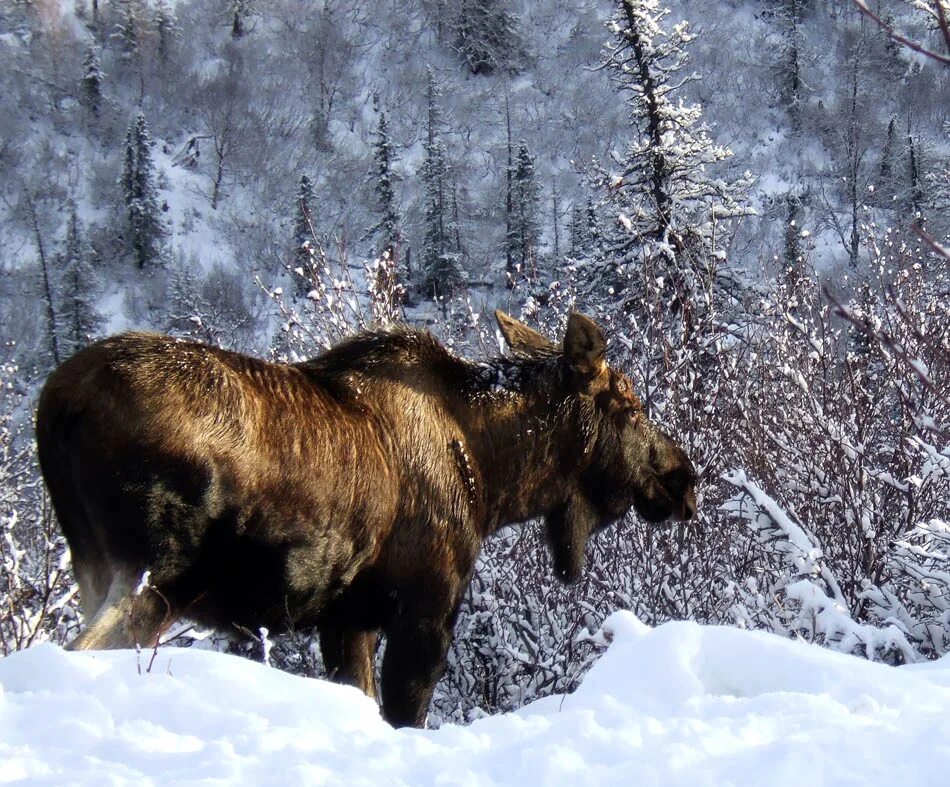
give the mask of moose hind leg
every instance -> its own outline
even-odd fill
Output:
[[[320,645],[325,667],[331,680],[355,686],[373,699],[377,700],[377,690],[375,670],[375,656],[378,633],[374,631],[361,631],[328,629],[320,631]]]
[[[109,649],[130,648],[135,646],[150,647],[155,645],[161,633],[176,617],[163,594],[152,588],[145,588],[136,596],[138,578],[133,579],[131,574],[121,572],[114,575],[108,594],[95,616],[88,622],[85,630],[67,647],[71,650]]]
[[[87,559],[80,559],[74,553],[72,557],[73,568],[79,588],[79,598],[84,620],[88,623],[92,621],[103,606],[109,594],[112,580],[107,563],[103,560],[92,561]]]

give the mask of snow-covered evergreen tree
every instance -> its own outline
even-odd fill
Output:
[[[802,279],[808,275],[806,260],[808,250],[806,245],[808,234],[801,226],[803,213],[801,196],[794,192],[790,192],[785,197],[786,209],[784,244],[782,267],[783,278],[791,297],[795,302],[790,302],[788,306],[791,313],[796,310]]]
[[[142,25],[144,14],[141,4],[141,0],[120,0],[116,4],[115,13],[117,17],[111,37],[116,42],[122,59],[127,61],[138,59],[141,51]]]
[[[535,179],[534,158],[530,153],[526,141],[520,140],[511,176],[511,215],[507,223],[509,230],[507,242],[509,246],[508,253],[515,264],[519,266],[523,274],[535,277],[538,251],[539,225],[538,211],[539,201],[539,189]]]
[[[60,348],[64,355],[70,355],[83,347],[96,335],[102,324],[102,319],[95,306],[96,274],[90,258],[91,252],[83,239],[75,203],[70,204],[70,210],[63,250],[58,260],[61,280],[59,290],[58,328],[61,333]]]
[[[86,49],[83,62],[83,74],[80,81],[80,93],[83,104],[93,116],[98,116],[102,100],[102,85],[104,77],[98,47],[94,44],[89,44]]]
[[[230,0],[230,9],[232,18],[231,35],[233,39],[238,39],[244,37],[246,30],[246,20],[251,11],[251,0]]]
[[[308,175],[302,174],[300,178],[294,204],[294,225],[293,236],[294,248],[299,252],[305,245],[314,243],[315,227],[313,219],[314,192],[312,182]]]
[[[925,175],[926,190],[929,196],[929,204],[930,212],[936,216],[943,216],[946,228],[950,212],[950,159],[936,162],[934,168]],[[950,140],[950,120],[946,120],[944,124],[947,139]]]
[[[35,194],[27,192],[24,197],[40,269],[42,298],[45,315],[46,331],[45,340],[49,355],[44,361],[52,360],[55,365],[61,362],[62,356],[59,346],[59,335],[56,298],[56,278],[51,259],[47,251],[44,228],[41,224],[37,209],[37,202]]]
[[[899,144],[897,137],[897,117],[893,114],[889,120],[878,166],[878,172],[874,188],[877,203],[885,207],[901,193],[899,169],[897,162]]]
[[[800,128],[804,86],[803,73],[803,63],[806,43],[803,29],[804,19],[810,8],[810,0],[771,0],[771,10],[777,27],[780,41],[777,51],[777,61],[775,67],[779,96],[795,131]]]
[[[425,157],[420,174],[424,190],[424,237],[422,255],[422,291],[426,298],[446,299],[456,293],[465,281],[459,253],[453,248],[451,221],[452,212],[449,200],[447,153],[442,137],[441,109],[439,103],[440,92],[431,68],[427,71],[427,133],[425,145]]]
[[[499,70],[513,74],[518,71],[524,56],[524,48],[517,27],[518,19],[504,7],[504,0],[460,0],[455,23],[455,47],[473,74],[491,74]]]
[[[514,286],[515,280],[515,258],[513,253],[515,232],[513,224],[514,212],[514,187],[513,183],[514,171],[514,147],[513,143],[510,104],[510,98],[506,83],[505,98],[506,152],[507,164],[505,170],[505,263],[506,285],[510,288]]]
[[[908,132],[907,139],[907,171],[908,175],[907,206],[912,217],[916,220],[922,216],[924,200],[924,184],[921,170],[920,141]]]
[[[595,253],[600,248],[602,240],[602,235],[600,231],[600,222],[598,219],[597,210],[592,196],[588,196],[586,206],[585,214],[587,230],[586,230],[587,248]]]
[[[609,211],[610,223],[604,228],[604,253],[612,266],[619,264],[618,286],[630,275],[642,275],[650,267],[649,278],[663,277],[674,289],[672,299],[680,304],[693,298],[695,289],[704,286],[696,278],[709,279],[715,269],[723,232],[721,221],[749,213],[743,202],[744,183],[731,183],[714,175],[710,168],[733,155],[729,149],[712,142],[699,105],[685,103],[683,87],[699,78],[685,70],[689,58],[685,48],[695,38],[684,21],[665,30],[662,22],[669,13],[657,0],[618,0],[618,12],[608,26],[614,38],[606,45],[604,62],[628,107],[633,138],[616,162],[619,172],[599,168],[598,179],[604,195],[601,211]]]
[[[587,231],[586,212],[584,207],[578,202],[574,202],[571,207],[569,229],[570,251],[570,258],[575,259],[581,256],[587,251],[588,235]]]
[[[151,154],[152,143],[144,113],[140,112],[130,125],[126,136],[123,169],[120,182],[128,235],[128,247],[138,267],[144,269],[159,262],[164,232],[160,215],[154,169]]]
[[[396,154],[390,135],[386,112],[380,111],[376,137],[373,144],[374,162],[373,173],[376,198],[376,208],[380,219],[376,229],[379,238],[377,253],[381,255],[388,250],[390,260],[402,281],[406,283],[408,271],[402,270],[402,264],[398,257],[401,239],[400,218],[396,203],[394,184],[395,177],[394,168]]]
[[[298,296],[303,297],[311,288],[311,276],[314,258],[317,252],[316,226],[313,211],[315,201],[312,181],[305,173],[300,178],[294,206],[293,247],[293,268],[295,287]]]
[[[151,9],[150,20],[156,37],[155,52],[158,62],[163,65],[167,63],[169,56],[173,38],[180,33],[176,20],[174,10],[168,0],[157,0]]]

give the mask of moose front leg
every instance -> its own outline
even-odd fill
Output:
[[[382,705],[384,718],[395,727],[411,726],[424,727],[428,708],[436,684],[444,671],[446,654],[452,638],[453,616],[448,616],[444,619],[436,621],[426,620],[409,623],[404,621],[386,630],[386,647],[382,670]]]
[[[331,680],[355,686],[373,699],[377,700],[377,689],[375,673],[375,654],[378,635],[376,631],[362,631],[328,628],[320,631],[320,644],[325,668]]]

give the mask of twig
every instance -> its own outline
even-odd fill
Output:
[[[941,54],[932,50],[900,33],[867,7],[866,0],[851,0],[856,7],[876,24],[892,39],[916,52],[950,67],[950,56]],[[938,21],[948,50],[950,50],[950,24],[940,0],[935,0],[934,4]]]
[[[928,233],[917,222],[913,226],[914,233],[939,256],[950,261],[950,249],[943,246],[938,243],[935,238]]]
[[[857,317],[852,310],[845,306],[825,287],[823,290],[825,295],[834,308],[834,313],[861,331],[865,336],[878,343],[889,351],[900,361],[911,370],[912,374],[917,378],[921,385],[945,405],[950,406],[950,397],[935,384],[921,368],[920,363],[910,357],[903,345],[887,332],[875,329],[868,318]],[[919,338],[919,334],[906,318],[906,314],[895,297],[895,302],[900,315]]]
[[[166,630],[171,621],[172,612],[170,603],[165,595],[156,587],[149,582],[144,589],[154,592],[162,600],[165,605],[165,614],[156,632],[152,646],[152,652],[146,667],[146,673],[150,673],[157,655],[162,632]],[[133,598],[131,607],[129,611],[130,624],[134,634],[135,626],[135,621],[134,614],[138,593]],[[141,649],[136,637],[135,645],[137,656],[137,672],[141,675],[142,671],[139,659]]]

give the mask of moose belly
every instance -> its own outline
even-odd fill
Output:
[[[235,626],[255,631],[262,625],[273,631],[313,625],[325,610],[375,558],[387,524],[351,490],[334,489],[327,495],[306,488],[298,479],[291,479],[250,489],[220,464],[211,463],[188,474],[189,484],[160,471],[144,482],[127,485],[128,494],[144,501],[148,549],[146,561],[154,581],[190,618],[224,629]]]
[[[185,602],[190,616],[214,626],[225,627],[235,624],[255,631],[260,625],[276,631],[313,626],[330,610],[374,557],[374,545],[352,538],[350,534],[323,521],[268,519],[239,523],[238,516],[227,513],[211,522],[187,569],[169,583],[178,599]]]

